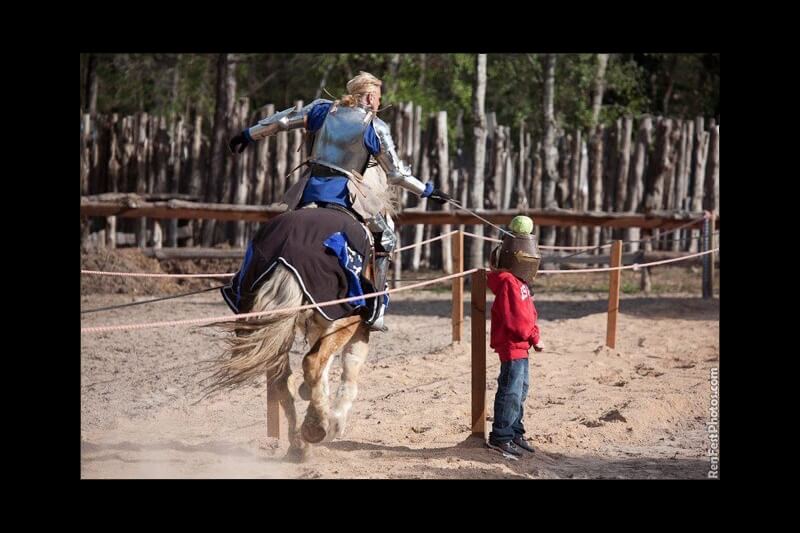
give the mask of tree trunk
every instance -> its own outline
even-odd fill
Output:
[[[286,190],[286,181],[288,149],[288,132],[281,131],[276,134],[275,172],[273,189],[274,193],[273,202],[282,202],[284,194]]]
[[[506,133],[506,149],[504,157],[505,165],[503,191],[503,201],[502,205],[504,210],[508,210],[511,204],[512,194],[514,187],[515,180],[514,173],[514,162],[511,138],[511,126],[505,127]]]
[[[694,159],[694,166],[693,179],[691,185],[691,202],[690,211],[697,212],[703,209],[703,192],[705,177],[706,162],[707,158],[709,141],[709,133],[704,130],[704,118],[701,116],[696,118],[695,133],[696,137]],[[697,252],[700,248],[699,240],[700,236],[700,229],[692,229],[689,252]]]
[[[203,179],[202,172],[205,167],[202,163],[201,155],[202,139],[202,115],[197,111],[194,118],[194,123],[192,135],[190,162],[190,176],[189,180],[188,193],[197,197],[201,197],[203,187]],[[189,223],[191,236],[187,241],[187,246],[194,246],[195,242],[199,242],[200,236],[199,228],[200,226],[200,221],[191,220]]]
[[[120,171],[121,167],[120,160],[119,139],[120,123],[118,114],[114,113],[111,117],[109,125],[109,157],[108,162],[109,192],[118,192],[120,185]],[[107,239],[106,246],[111,249],[116,248],[116,216],[111,216],[106,218],[106,233]]]
[[[225,160],[227,121],[233,102],[228,102],[227,82],[233,69],[231,63],[231,54],[218,54],[217,65],[216,98],[214,121],[212,132],[210,162],[206,186],[206,193],[205,198],[207,202],[219,202],[221,198],[221,182],[223,175]],[[202,244],[205,248],[213,245],[216,224],[216,220],[205,220],[203,224]]]
[[[92,116],[96,115],[97,109],[98,83],[96,70],[97,64],[97,54],[89,54],[86,70],[86,82],[85,86],[86,94],[85,103],[86,107],[85,109],[88,114]]]
[[[555,188],[558,177],[556,162],[558,156],[555,145],[555,134],[556,126],[554,114],[554,85],[556,58],[556,54],[547,54],[545,60],[545,72],[544,103],[543,107],[545,132],[543,147],[542,203],[544,208],[552,208],[557,207],[555,196]],[[554,245],[556,236],[555,227],[547,226],[542,229],[542,244],[550,246]]]
[[[623,211],[625,207],[628,188],[628,182],[630,163],[631,141],[633,119],[630,117],[625,117],[623,123],[621,146],[618,161],[617,175],[614,207],[616,211]]]
[[[662,204],[664,183],[666,175],[671,172],[671,164],[670,157],[671,147],[672,119],[664,119],[657,127],[655,153],[653,158],[653,162],[648,173],[645,193],[644,208],[644,212],[648,212],[661,209]]]
[[[682,120],[676,119],[673,123],[669,145],[669,161],[670,159],[669,171],[665,173],[663,191],[664,196],[663,199],[662,208],[668,210],[675,210],[675,194],[674,196],[676,169],[678,160],[678,155],[682,125]]]
[[[535,148],[532,152],[531,173],[531,208],[539,208],[543,205],[542,198],[542,183],[543,165],[542,156],[543,150],[541,141],[537,141]]]
[[[227,72],[225,87],[226,95],[226,120],[225,124],[226,132],[223,140],[224,170],[220,179],[222,185],[220,201],[224,203],[234,203],[236,176],[235,170],[240,159],[235,158],[227,146],[227,141],[233,133],[238,133],[242,129],[237,112],[238,106],[236,95],[237,88],[236,67],[238,56],[229,53],[229,64]],[[237,223],[230,222],[226,224],[218,225],[215,233],[217,242],[234,242]]]
[[[152,190],[147,192],[163,193],[167,192],[168,188],[167,178],[169,162],[169,155],[171,140],[167,128],[166,120],[164,116],[159,116],[153,142],[153,161],[154,177],[152,185]],[[158,219],[153,219],[153,223],[154,247],[161,248],[163,244],[161,240],[164,234],[162,220]]]
[[[620,134],[622,130],[622,119],[618,119],[615,123],[613,127],[605,131],[606,135],[604,142],[604,161],[603,184],[603,210],[609,212],[614,211],[615,207],[619,145]]]
[[[252,202],[255,205],[259,205],[272,203],[271,189],[270,148],[270,137],[265,137],[256,143],[256,165],[255,178],[253,187]],[[254,122],[263,118],[270,116],[275,113],[273,104],[268,104],[263,109],[263,113],[256,115]]]
[[[694,121],[687,120],[683,122],[679,144],[679,151],[677,161],[677,167],[674,192],[675,200],[675,205],[674,209],[681,210],[687,210],[689,206],[688,202],[690,199],[688,193],[688,174],[691,162]],[[672,235],[671,248],[674,252],[683,249],[683,242],[689,230],[681,230]]]
[[[249,193],[250,175],[248,171],[250,167],[250,159],[253,152],[251,148],[237,155],[236,183],[234,199],[233,203],[241,205],[246,204]],[[246,123],[249,117],[249,98],[244,97],[239,100],[238,109],[236,115],[238,119],[238,129],[241,130],[246,127]],[[243,220],[235,222],[234,241],[234,246],[241,248],[245,247],[246,231],[246,224]],[[298,134],[301,131],[296,130]]]
[[[590,142],[589,163],[589,198],[588,209],[591,211],[598,211],[602,210],[603,192],[603,158],[605,133],[603,124],[598,124],[592,137]],[[590,245],[596,246],[600,244],[600,227],[596,226],[592,228]]]
[[[334,65],[334,62],[330,61],[326,67],[322,77],[318,88],[315,94],[315,99],[321,98],[323,90],[326,87],[327,79]]]
[[[396,92],[398,80],[397,74],[399,69],[400,59],[400,54],[392,54],[389,66],[389,85],[387,93],[388,93],[392,99],[396,96]]]
[[[438,171],[439,186],[443,192],[450,194],[455,193],[450,189],[449,178],[449,153],[448,138],[447,115],[447,111],[439,111],[436,116],[436,120]],[[451,239],[447,237],[441,240],[442,257],[443,269],[445,274],[451,274],[453,270],[451,248]],[[442,233],[447,233],[451,231],[451,225],[447,224],[442,226]],[[446,211],[450,211],[450,204],[447,203],[442,206],[442,210]]]
[[[600,111],[601,111],[603,95],[605,87],[605,75],[609,58],[609,54],[597,54],[597,69],[594,81],[594,86],[592,104],[592,111],[591,126],[594,127],[598,122]]]
[[[677,67],[678,55],[676,54],[671,56],[669,66],[666,74],[667,82],[667,86],[662,101],[663,114],[667,115],[674,85],[675,72]]]
[[[419,175],[419,170],[421,166],[422,134],[422,107],[418,105],[414,107],[413,126],[413,161],[409,163],[415,176]]]
[[[588,194],[589,196],[588,180],[589,160],[587,143],[585,140],[581,142],[580,161],[580,167],[578,189],[578,210],[582,212],[586,211],[588,207]],[[588,227],[582,225],[579,230],[577,246],[585,246],[588,241]]]
[[[711,129],[709,143],[707,169],[705,179],[705,194],[702,207],[706,210],[713,211],[718,215],[720,210],[719,199],[719,172],[720,168],[719,159],[719,126],[716,126]]]
[[[558,163],[558,179],[556,191],[556,198],[559,208],[566,209],[570,209],[569,200],[569,185],[571,169],[572,149],[572,135],[567,133],[561,136],[558,141],[559,162]],[[567,244],[567,238],[569,231],[569,227],[557,227],[556,232],[556,244],[562,246]]]
[[[484,205],[484,171],[486,151],[486,140],[487,136],[485,106],[486,80],[486,54],[477,54],[476,59],[476,74],[473,93],[474,132],[475,139],[473,172],[471,183],[471,207],[480,210]],[[484,267],[483,254],[484,245],[482,239],[471,239],[470,256],[470,268],[480,268]],[[471,231],[476,234],[483,236],[483,225],[473,225]]]
[[[504,128],[501,126],[495,128],[494,136],[492,146],[492,174],[491,181],[492,185],[491,194],[489,200],[489,209],[502,209],[503,185],[504,160],[506,137]],[[493,112],[487,116],[494,116]],[[489,120],[489,125],[494,121]]]
[[[137,118],[136,155],[137,167],[135,192],[139,193],[143,193],[147,192],[147,156],[149,141],[147,137],[147,133],[148,113],[139,113]],[[136,242],[138,247],[142,248],[146,246],[146,236],[147,219],[143,217],[136,221]]]
[[[652,120],[650,116],[644,116],[641,120],[639,127],[634,155],[633,166],[628,184],[628,192],[626,198],[624,207],[626,212],[640,211],[643,209],[642,202],[644,191],[644,178],[647,161],[647,156],[651,140]],[[640,228],[628,228],[625,233],[625,240],[632,241],[636,241],[640,239],[641,233]],[[640,247],[640,242],[630,242],[630,251],[638,251]]]
[[[173,133],[171,136],[170,155],[172,174],[168,187],[169,192],[173,194],[179,193],[182,162],[182,150],[184,139],[184,126],[183,117],[179,116],[173,126]],[[167,245],[173,247],[177,247],[177,239],[178,219],[172,219],[167,222]]]
[[[297,168],[300,163],[304,159],[304,155],[301,151],[301,145],[303,141],[303,137],[304,129],[299,128],[291,131],[291,138],[289,164],[289,168],[287,172]],[[299,169],[292,172],[289,181],[289,186],[293,185],[298,182],[303,169]],[[303,105],[303,100],[298,100],[294,103],[297,110],[302,109]]]
[[[429,148],[429,141],[431,129],[427,128],[421,144],[420,160],[420,168],[419,179],[424,183],[430,180]],[[417,272],[421,266],[422,248],[420,244],[424,237],[425,229],[425,225],[417,223],[414,227],[414,236],[413,241],[416,246],[412,249],[411,270]],[[428,198],[420,198],[416,208],[422,210],[427,210]],[[401,257],[397,257],[395,261],[400,261]]]
[[[516,209],[527,209],[529,205],[528,193],[530,185],[529,180],[529,174],[526,165],[530,152],[530,141],[524,130],[524,121],[521,121],[519,135],[519,150],[517,167],[516,194],[517,198],[516,205]]]
[[[89,194],[89,179],[91,155],[91,116],[87,113],[81,115],[81,127],[80,146],[81,150],[80,161],[80,191],[81,195],[85,195]]]
[[[569,208],[575,210],[580,210],[579,192],[580,188],[581,160],[582,131],[576,130],[572,148],[572,152],[570,173],[569,186]],[[578,236],[577,226],[570,226],[568,236],[568,243],[572,246],[576,245]]]

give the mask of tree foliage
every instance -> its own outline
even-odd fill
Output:
[[[363,69],[384,80],[384,105],[412,101],[422,106],[425,113],[447,110],[451,138],[455,135],[456,117],[463,112],[465,136],[471,136],[471,100],[475,63],[473,54],[389,54],[385,53],[293,54],[236,54],[237,95],[250,97],[252,110],[271,102],[279,109],[290,107],[298,98],[308,102],[317,97],[330,97],[323,88],[336,97],[343,95],[346,81]],[[605,88],[599,121],[608,123],[622,116],[639,116],[646,113],[690,118],[699,115],[719,118],[720,55],[708,53],[690,54],[611,54],[605,76]],[[140,111],[161,114],[182,114],[201,113],[209,117],[213,115],[215,100],[216,54],[154,54],[97,54],[98,112],[128,114]],[[512,126],[515,132],[524,121],[527,131],[542,132],[543,53],[488,54],[487,111],[494,111],[500,124]],[[596,54],[562,54],[558,56],[555,86],[555,106],[557,122],[561,129],[588,128],[591,120],[591,98],[597,66]],[[85,89],[88,54],[81,54],[81,108],[85,107]]]

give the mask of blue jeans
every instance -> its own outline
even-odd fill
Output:
[[[524,412],[524,403],[527,396],[529,385],[529,369],[528,358],[523,358],[501,363],[498,379],[498,388],[495,396],[493,425],[489,437],[492,442],[501,443],[507,442],[518,436],[522,436],[525,432],[522,420]]]

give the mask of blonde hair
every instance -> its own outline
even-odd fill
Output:
[[[340,104],[347,107],[351,107],[356,105],[360,97],[372,92],[374,87],[380,89],[382,85],[382,81],[368,72],[360,71],[359,74],[349,81],[346,86],[347,94],[342,96],[340,100]]]

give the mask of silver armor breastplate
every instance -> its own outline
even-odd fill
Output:
[[[316,134],[310,159],[321,163],[326,162],[350,171],[354,170],[360,173],[364,172],[370,155],[363,141],[364,132],[370,123],[373,115],[362,108],[356,107],[342,107],[336,106],[326,117],[321,128]]]

